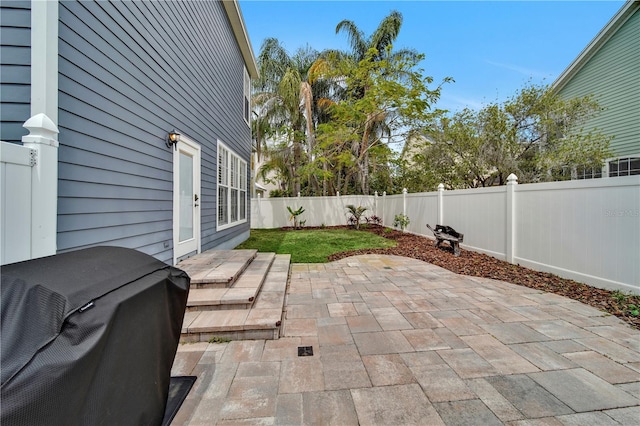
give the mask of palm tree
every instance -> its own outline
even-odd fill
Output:
[[[351,50],[343,59],[355,63],[363,61],[381,62],[387,60],[416,59],[419,55],[413,50],[405,49],[393,51],[393,43],[398,36],[402,23],[402,15],[397,11],[393,11],[382,20],[376,30],[367,38],[352,20],[342,20],[336,27],[336,34],[343,32],[347,35]],[[370,147],[379,141],[386,127],[384,122],[388,118],[383,113],[375,111],[366,115],[359,144],[353,147],[354,153],[357,157],[360,185],[362,192],[368,195],[370,188],[369,180],[370,154]],[[368,87],[366,78],[348,89],[351,96],[357,99],[362,99],[367,93]]]
[[[264,182],[278,184],[280,193],[286,196],[294,195],[292,191],[293,173],[292,147],[285,143],[281,143],[267,147],[264,158],[266,159],[256,172],[256,176],[260,177]]]
[[[404,49],[397,51],[388,50],[393,44],[399,34],[403,19],[401,13],[394,10],[380,22],[377,29],[369,37],[365,37],[364,33],[359,29],[353,21],[348,20],[344,20],[337,24],[335,33],[346,32],[351,49],[351,55],[355,60],[360,61],[365,59],[369,50],[373,48],[377,51],[377,55],[373,59],[378,61],[390,56],[395,56],[399,58],[408,57],[414,57],[417,55],[415,51],[408,49]]]
[[[367,209],[367,207],[351,205],[351,204],[345,206],[351,215],[351,217],[348,221],[353,223],[356,230],[359,230],[361,219],[362,216]]]
[[[304,153],[309,159],[313,155],[315,128],[314,119],[317,109],[313,91],[322,91],[322,79],[318,78],[319,70],[323,64],[317,60],[321,55],[315,50],[309,47],[298,49],[292,57],[276,38],[268,38],[263,42],[258,59],[258,64],[260,71],[260,77],[255,87],[254,103],[259,110],[256,119],[268,122],[273,128],[282,129],[292,146],[293,156],[293,183],[292,192],[296,194],[301,191],[301,169]]]
[[[267,139],[273,134],[274,130],[270,125],[268,121],[268,118],[264,112],[260,113],[254,110],[252,113],[251,125],[253,142],[253,152],[255,152],[257,157],[257,161],[260,162],[262,157],[262,153],[265,149]],[[252,99],[252,103],[256,101]]]

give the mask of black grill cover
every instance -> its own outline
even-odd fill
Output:
[[[134,250],[115,247],[97,247],[9,265],[1,267],[1,372],[0,396],[2,425],[154,425],[162,422],[169,386],[171,366],[177,350],[190,282],[187,274],[152,257]]]

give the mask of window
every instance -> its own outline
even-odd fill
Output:
[[[221,142],[218,142],[218,196],[217,217],[218,221],[217,226],[219,230],[242,223],[246,222],[247,218],[247,163],[240,158]]]
[[[551,177],[556,181],[569,180],[579,179],[577,180],[603,178],[603,171],[602,167],[586,166],[583,165],[579,166],[564,166],[551,169]]]
[[[635,175],[640,175],[640,157],[630,157],[626,158],[621,158],[613,160],[608,163],[609,173],[609,177],[613,177]]]
[[[223,145],[219,144],[218,147],[218,226],[227,225],[229,222],[228,214],[229,208],[228,201],[229,195],[228,168],[229,152]]]
[[[250,126],[250,116],[251,104],[250,100],[251,92],[251,81],[247,70],[245,66],[244,71],[244,76],[243,99],[243,116],[246,123]]]
[[[576,167],[576,179],[585,179],[602,178],[602,167],[581,166]]]

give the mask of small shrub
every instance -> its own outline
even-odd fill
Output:
[[[357,229],[359,229],[361,220],[363,214],[368,208],[361,206],[356,207],[353,205],[347,205],[346,207],[351,215],[348,220],[349,225],[353,225]]]
[[[213,337],[211,337],[208,342],[211,343],[227,343],[232,341],[230,340],[232,339],[215,336]]]
[[[403,232],[410,223],[410,220],[408,216],[403,214],[397,214],[394,219],[393,227],[400,228]]]
[[[640,307],[632,303],[628,303],[629,295],[622,292],[618,290],[612,292],[611,296],[621,305],[623,310],[627,312],[632,316],[636,317],[640,315]]]
[[[625,301],[627,298],[627,296],[622,292],[618,290],[617,290],[612,293],[612,297],[617,300],[615,301],[621,302]]]
[[[382,225],[382,218],[376,215],[373,215],[369,217],[365,217],[365,219],[368,225],[369,224],[378,225],[378,226]]]
[[[298,229],[299,228],[298,223],[298,216],[299,216],[306,210],[302,207],[298,208],[297,210],[293,210],[293,208],[289,206],[287,206],[287,208],[290,214],[290,216],[289,220],[294,222],[294,229]]]
[[[394,231],[390,228],[385,228],[384,231],[387,234],[389,234]]]

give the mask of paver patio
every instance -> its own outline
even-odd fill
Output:
[[[362,255],[327,264],[292,264],[281,339],[185,344],[179,346],[172,374],[199,376],[173,424],[206,425],[258,424],[263,425],[330,424],[394,425],[409,424],[432,425],[546,424],[551,425],[623,424],[640,426],[640,333],[615,317],[567,298],[494,280],[457,275],[439,267],[413,259],[380,255]],[[298,357],[299,346],[313,346],[313,356]]]

